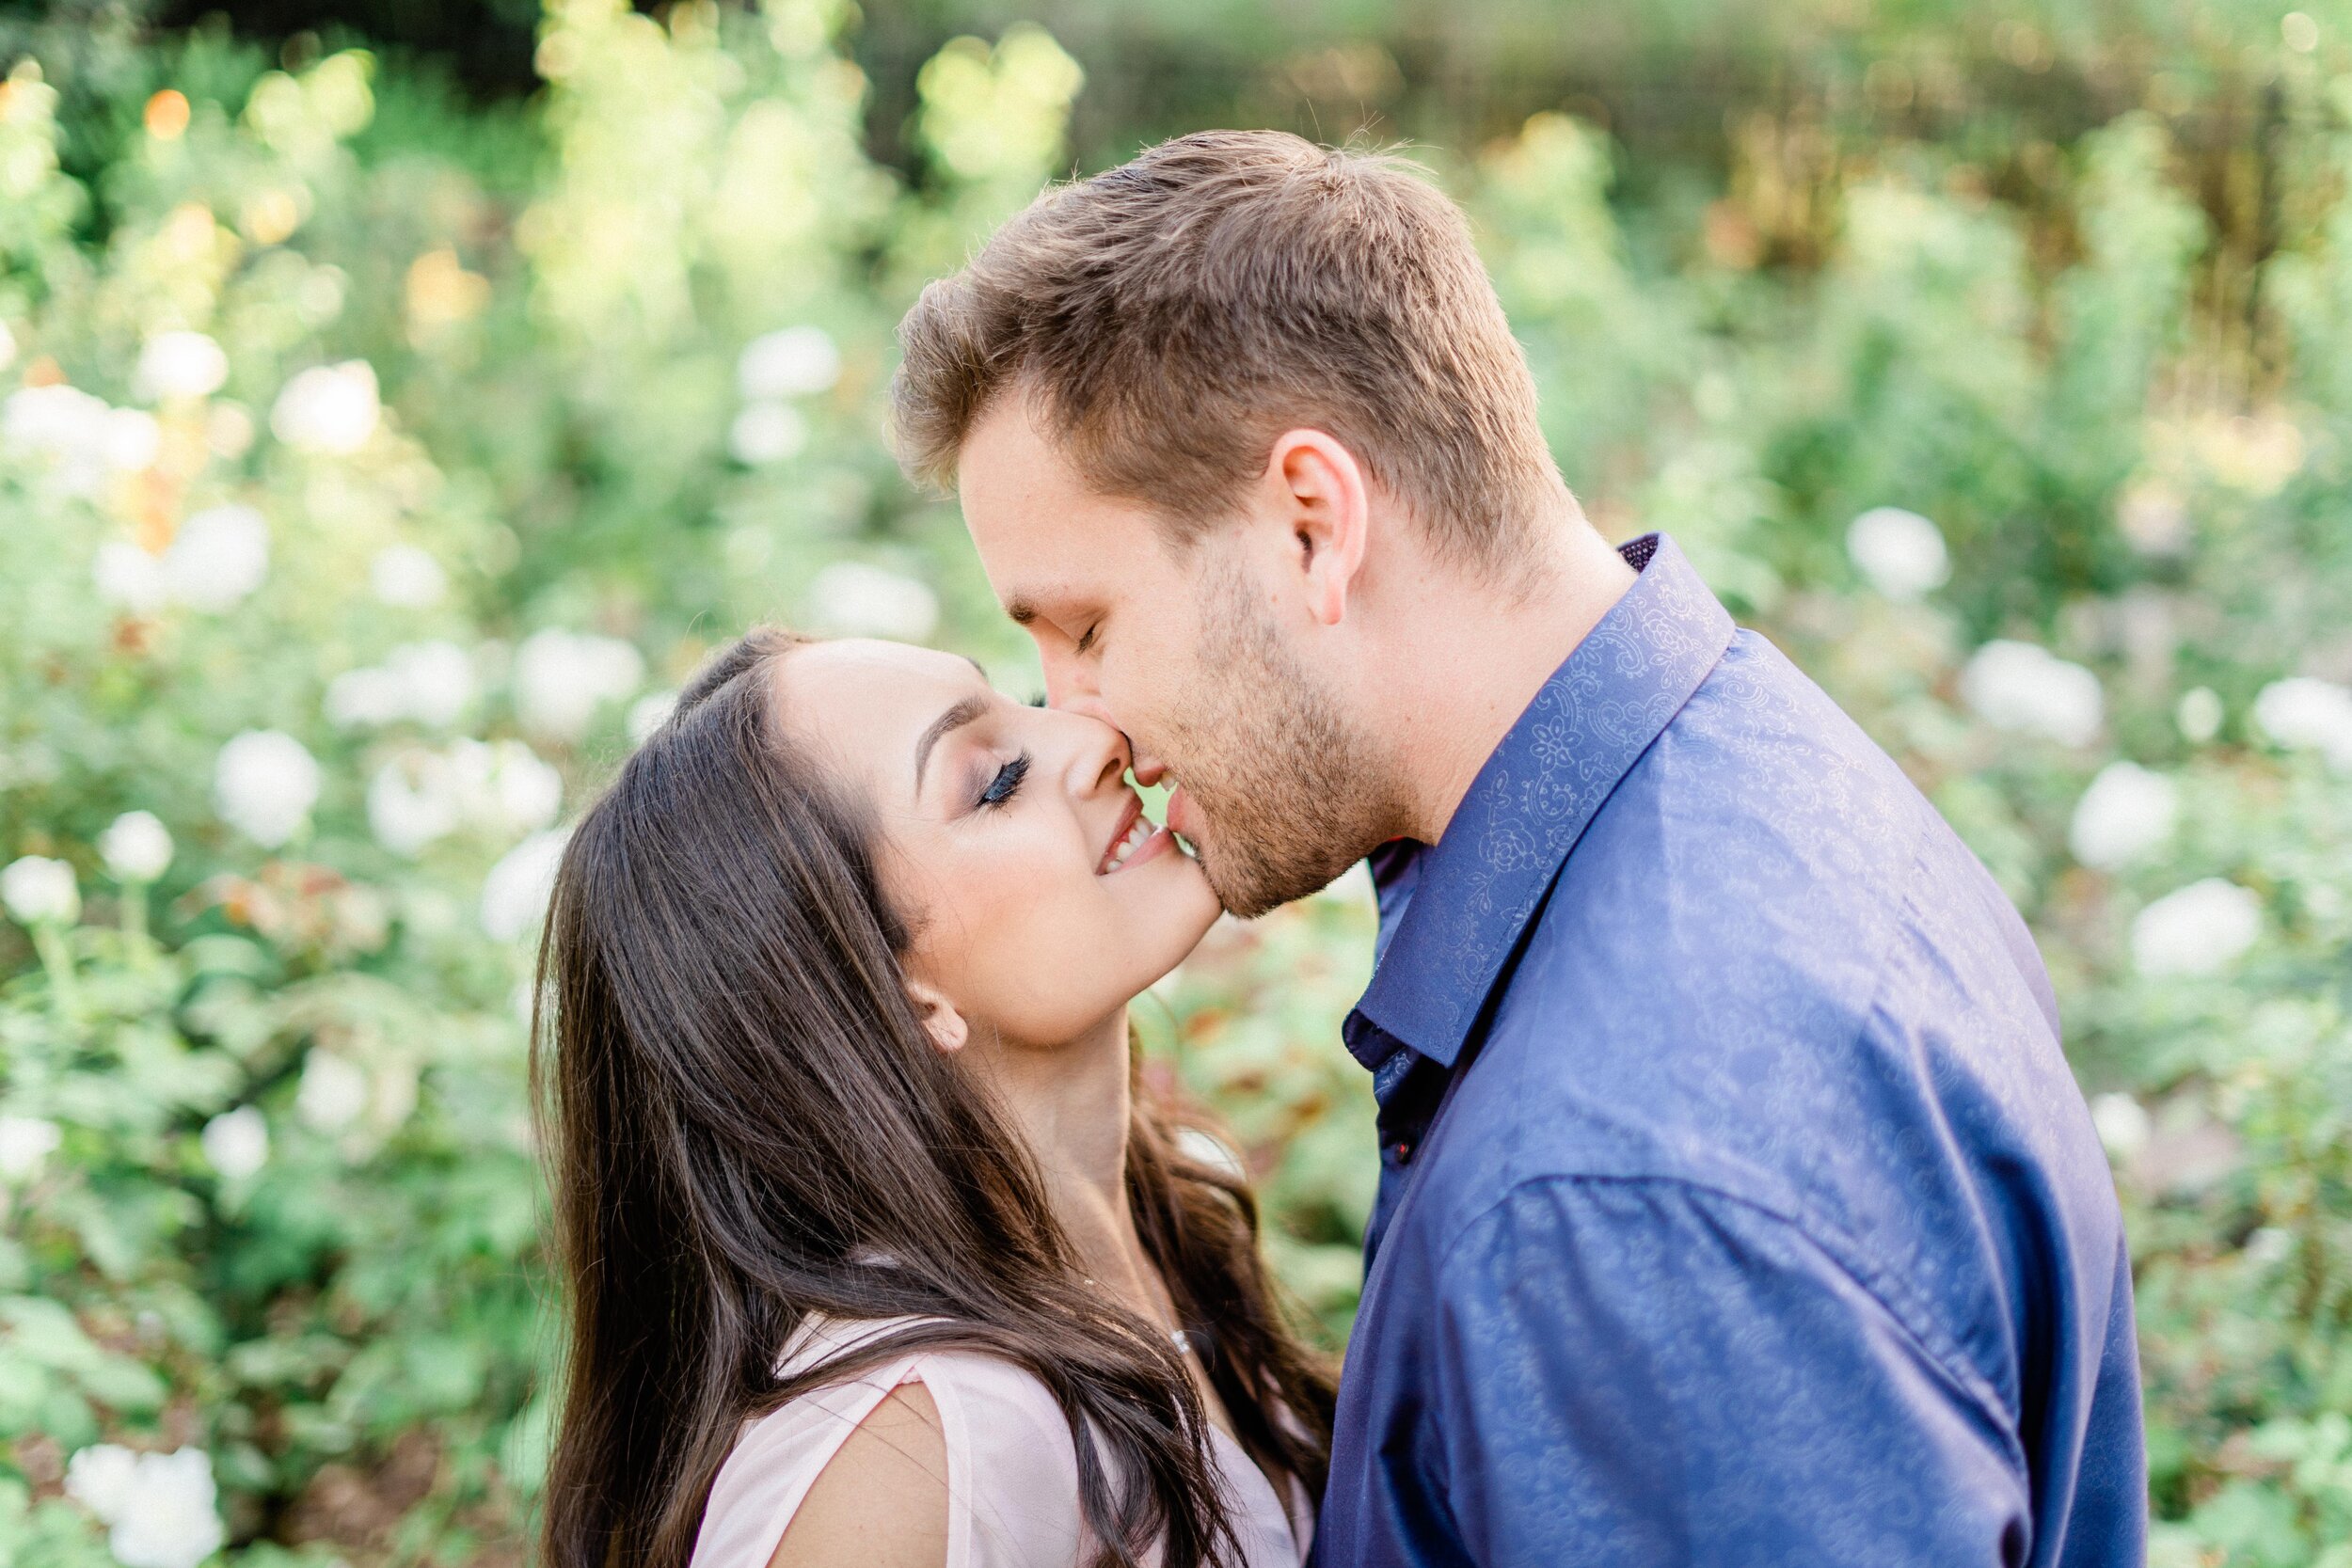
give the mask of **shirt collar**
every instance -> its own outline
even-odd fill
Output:
[[[1728,647],[1736,627],[1670,536],[1658,532],[1630,541],[1619,552],[1642,574],[1548,681],[1482,768],[1440,840],[1418,856],[1417,887],[1345,1031],[1350,1051],[1374,1069],[1401,1043],[1448,1067],[1454,1063],[1494,982],[1556,873],[1602,803],[1699,686]]]

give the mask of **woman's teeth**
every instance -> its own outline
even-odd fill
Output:
[[[1127,831],[1106,852],[1101,868],[1104,875],[1120,869],[1131,855],[1153,835],[1158,829],[1148,817],[1138,815]]]

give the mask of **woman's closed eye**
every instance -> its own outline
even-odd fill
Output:
[[[1019,791],[1031,765],[1031,757],[1025,751],[1001,767],[975,802],[977,808],[1001,807],[1009,802]]]

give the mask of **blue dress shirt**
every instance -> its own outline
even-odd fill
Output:
[[[1438,846],[1392,846],[1374,862],[1383,903],[1380,961],[1345,1035],[1376,1083],[1384,1164],[1315,1555],[1325,1564],[1620,1565],[2118,1565],[2142,1560],[2146,1492],[2127,1252],[2108,1167],[2061,1051],[2053,996],[2029,934],[1994,881],[1896,766],[1765,640],[1736,627],[1670,540],[1654,535],[1625,547],[1641,578],[1544,688],[1483,768]]]

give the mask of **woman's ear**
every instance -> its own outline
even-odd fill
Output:
[[[968,1024],[960,1011],[945,994],[926,982],[909,979],[908,993],[934,1047],[944,1054],[953,1054],[962,1049],[969,1037]]]

